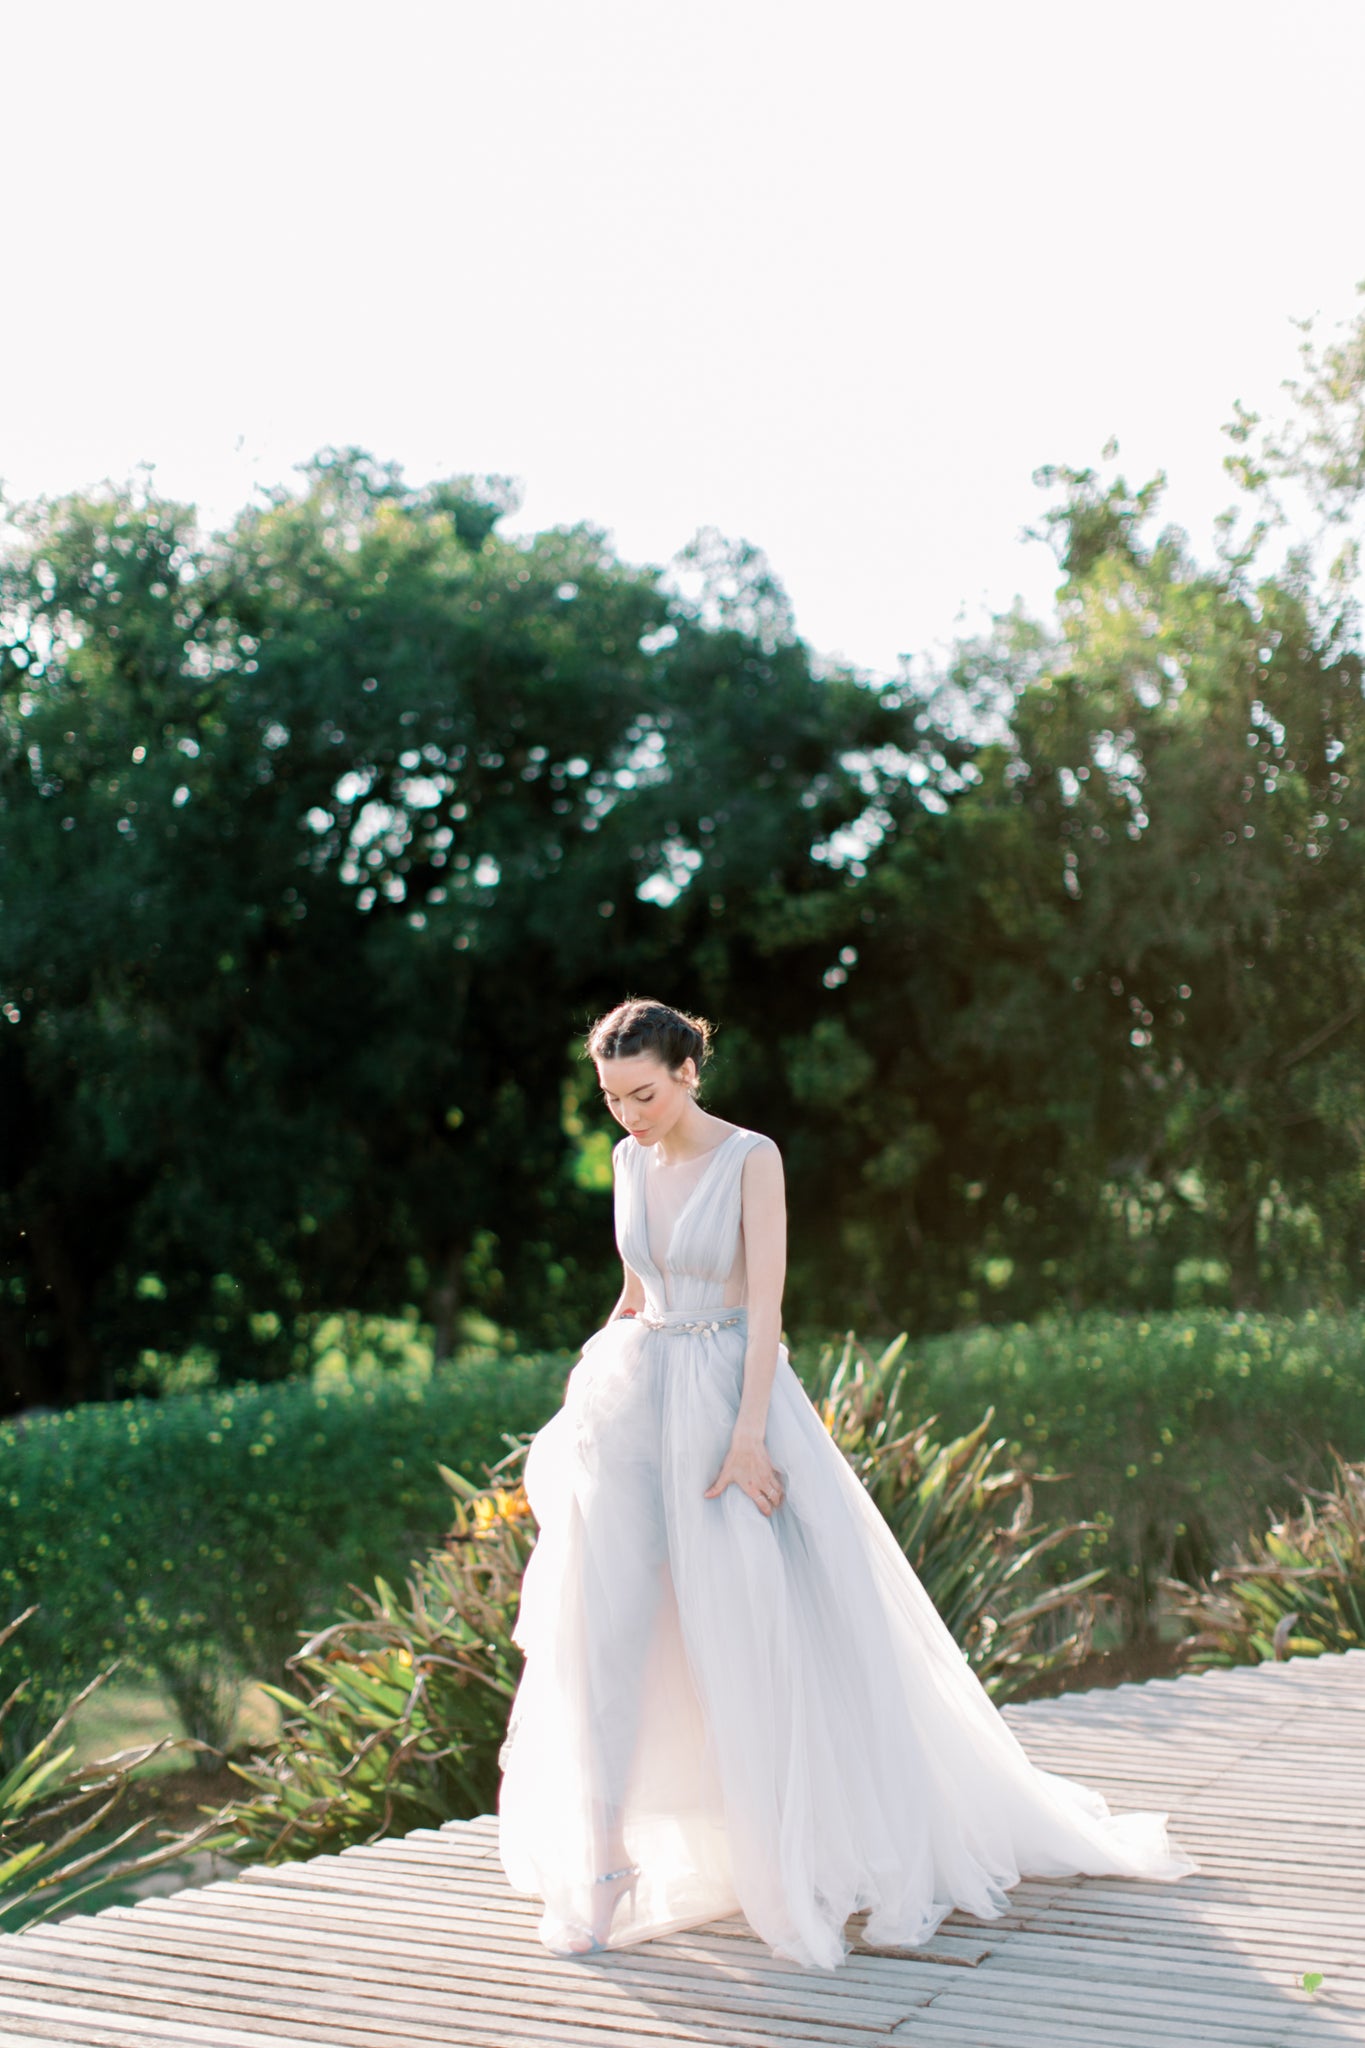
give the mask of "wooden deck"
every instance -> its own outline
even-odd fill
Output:
[[[1005,1919],[984,1923],[954,1914],[929,1950],[897,1955],[857,1951],[838,1973],[808,1972],[772,1959],[738,1919],[577,1963],[551,1957],[534,1938],[536,1903],[509,1894],[498,1861],[490,1816],[274,1869],[255,1865],[234,1878],[0,1938],[0,2042],[110,2048],[251,2048],[291,2042],[393,2048],[430,2044],[562,2044],[562,2048],[654,2048],[676,2041],[748,2048],[807,2042],[854,2048],[904,2040],[926,2048],[1170,2048],[1291,2048],[1365,2041],[1365,1650],[1339,1656],[1164,1680],[1007,1707],[1006,1716],[1037,1763],[1090,1781],[1117,1807],[1161,1809],[1203,1869],[1175,1884],[1103,1879],[1023,1880]],[[1313,1970],[1324,1982],[1311,1996],[1298,1981]]]

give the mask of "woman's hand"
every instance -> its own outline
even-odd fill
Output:
[[[765,1516],[770,1516],[785,1498],[785,1491],[781,1477],[772,1463],[761,1438],[737,1430],[734,1434],[719,1474],[703,1496],[708,1499],[719,1497],[728,1484],[737,1484],[760,1509]]]

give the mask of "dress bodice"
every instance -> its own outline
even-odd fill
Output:
[[[744,1300],[744,1265],[741,1226],[741,1181],[743,1160],[754,1147],[772,1141],[739,1126],[701,1158],[672,1169],[660,1169],[646,1148],[627,1135],[614,1145],[616,1241],[623,1260],[644,1281],[647,1309],[719,1309]]]

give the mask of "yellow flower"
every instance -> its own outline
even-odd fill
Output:
[[[480,1495],[471,1504],[476,1536],[483,1537],[495,1533],[497,1526],[518,1522],[530,1515],[530,1506],[523,1486],[519,1484],[512,1490],[495,1490],[492,1495]]]

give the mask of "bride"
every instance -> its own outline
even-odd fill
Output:
[[[540,1940],[560,1954],[584,1955],[740,1912],[775,1954],[815,1968],[844,1962],[848,1916],[866,1910],[868,1943],[922,1946],[952,1910],[998,1918],[1021,1875],[1115,1874],[1171,1881],[1199,1867],[1167,1837],[1164,1813],[1113,1814],[1098,1792],[1033,1765],[978,1681],[873,1503],[823,1425],[780,1342],[786,1210],[781,1153],[769,1137],[706,1113],[696,1101],[710,1026],[661,1003],[630,999],[597,1021],[587,1040],[608,1109],[626,1133],[613,1149],[616,1236],[625,1282],[612,1316],[583,1346],[559,1411],[532,1440],[524,1471],[538,1536],[525,1571],[514,1637],[526,1658],[500,1757],[499,1848],[510,1887],[541,1899]]]

